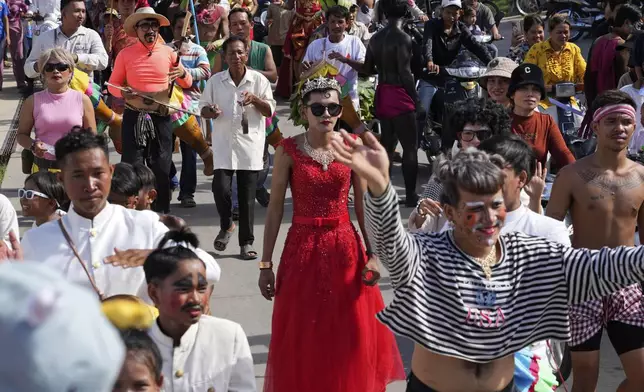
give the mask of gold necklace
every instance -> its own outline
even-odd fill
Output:
[[[480,258],[475,257],[474,259],[479,263],[485,273],[486,279],[490,280],[492,276],[492,271],[491,267],[497,263],[497,254],[496,243],[490,252],[486,257]]]

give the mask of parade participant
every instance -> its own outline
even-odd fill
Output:
[[[179,231],[169,231],[161,240],[157,249],[148,256],[143,267],[150,297],[159,311],[159,316],[149,331],[150,336],[159,349],[162,359],[163,386],[165,391],[180,391],[195,390],[255,392],[256,388],[252,356],[247,338],[241,326],[228,320],[205,315],[204,310],[209,299],[207,295],[208,287],[206,264],[190,249],[198,246],[197,237],[187,229]],[[176,245],[170,245],[169,241],[173,241]]]
[[[367,46],[371,35],[367,26],[360,21],[356,20],[358,12],[358,6],[354,3],[349,9],[349,16],[347,29],[347,33],[350,35],[356,36],[362,41],[363,45]]]
[[[285,9],[285,3],[281,0],[272,0],[268,7],[266,16],[268,27],[268,34],[266,38],[266,43],[270,46],[274,61],[277,67],[280,67],[283,54],[283,47],[286,37],[288,26],[293,15],[293,11]]]
[[[38,69],[38,60],[43,52],[54,47],[61,47],[72,53],[75,66],[88,74],[93,81],[93,71],[100,71],[108,67],[108,56],[103,45],[102,40],[97,32],[83,26],[86,15],[85,4],[83,0],[63,0],[61,4],[62,16],[62,24],[58,28],[39,34],[34,40],[32,50],[24,65],[24,70],[27,77],[32,78],[37,78],[38,74],[42,73],[42,69]]]
[[[517,29],[516,33],[513,31],[511,46],[507,57],[513,60],[519,65],[523,63],[525,56],[531,47],[535,44],[543,41],[545,36],[543,20],[537,15],[526,15],[523,19],[522,23],[523,29],[523,33],[521,33],[520,29]]]
[[[8,45],[9,45],[11,40],[10,35],[9,29],[8,12],[8,8],[5,1],[0,2],[0,53],[4,54]],[[4,58],[0,58],[0,91],[2,91],[3,83],[3,76],[5,63]]]
[[[487,49],[475,40],[467,27],[458,19],[461,8],[461,0],[443,0],[441,4],[441,18],[433,19],[425,23],[423,41],[423,62],[427,67],[419,82],[418,92],[422,107],[425,113],[429,114],[432,99],[438,88],[444,86],[444,77],[439,74],[439,68],[449,66],[456,58],[462,46],[463,46],[481,60],[484,64],[488,64],[493,59]],[[419,123],[419,128],[425,124]]]
[[[160,26],[169,26],[169,21],[164,16],[157,14],[149,7],[138,8],[124,23],[124,29],[129,36],[136,36],[138,40],[137,44],[124,48],[117,56],[108,88],[112,95],[125,98],[126,108],[123,115],[123,127],[122,140],[123,146],[122,161],[129,163],[146,162],[155,173],[158,196],[153,207],[156,212],[169,213],[171,197],[170,180],[170,171],[172,163],[173,137],[172,123],[168,106],[152,102],[151,104],[136,94],[150,96],[159,101],[169,103],[173,90],[173,82],[184,88],[189,88],[192,84],[192,76],[177,59],[177,55],[172,49],[161,42],[158,33]],[[113,86],[121,86],[123,90]]]
[[[56,220],[65,215],[70,204],[62,184],[57,178],[56,174],[47,171],[43,171],[29,175],[24,182],[24,188],[18,190],[23,217],[31,217],[35,219],[32,227],[38,227],[45,223]]]
[[[134,170],[140,181],[141,188],[138,197],[138,202],[136,206],[136,210],[150,210],[153,203],[157,196],[157,192],[155,188],[156,182],[154,174],[150,168],[143,164],[138,163],[133,165]]]
[[[27,88],[24,67],[24,54],[23,39],[22,16],[28,11],[28,7],[23,0],[6,0],[6,4],[8,8],[9,36],[8,47],[12,62],[12,69],[18,89],[21,90]]]
[[[508,94],[512,102],[512,132],[520,136],[535,149],[535,154],[538,161],[545,167],[549,153],[557,167],[562,167],[576,161],[573,155],[569,150],[557,125],[551,116],[536,111],[539,101],[545,98],[545,89],[542,70],[537,66],[526,62],[512,72]]]
[[[627,159],[627,147],[635,129],[636,121],[635,104],[627,94],[612,89],[597,96],[593,104],[593,117],[592,128],[597,137],[597,148],[596,152],[561,170],[553,186],[546,214],[561,221],[570,213],[574,230],[571,244],[577,248],[602,249],[634,245],[636,226],[644,227],[644,168],[639,164]],[[636,391],[644,384],[644,332],[644,310],[641,284],[635,284],[603,298],[598,298],[572,307],[570,311],[572,364],[573,372],[585,377],[574,377],[574,390],[591,391],[596,388],[599,371],[600,344],[604,327],[620,359],[627,379],[620,387],[621,391]],[[640,229],[639,236],[640,243],[644,241],[644,232]],[[601,269],[610,266],[608,260],[603,260]]]
[[[578,46],[568,41],[570,34],[570,24],[564,15],[557,14],[548,19],[549,39],[532,45],[523,62],[537,65],[542,72],[546,90],[550,91],[555,84],[562,82],[582,83],[586,70],[586,62]],[[541,111],[557,119],[557,107],[549,102],[544,94],[539,105]],[[577,128],[581,126],[581,116],[575,116]],[[573,96],[571,105],[578,108],[578,104]]]
[[[134,209],[138,203],[138,197],[142,187],[140,179],[134,169],[133,165],[123,162],[114,165],[114,170],[113,172],[108,200],[109,204],[119,205],[129,209]]]
[[[416,92],[414,78],[410,66],[412,54],[412,42],[410,36],[402,30],[402,18],[406,16],[409,11],[409,3],[405,0],[382,0],[381,5],[389,23],[372,37],[366,49],[366,54],[364,58],[364,71],[369,74],[378,73],[378,85],[376,91],[376,117],[380,120],[382,135],[382,142],[390,157],[392,157],[399,140],[403,148],[403,159],[402,168],[405,186],[406,206],[415,206],[418,200],[416,185],[418,166],[416,116],[416,109],[419,105],[419,99]]]
[[[202,81],[207,81],[211,75],[210,66],[206,52],[202,47],[186,40],[182,35],[185,27],[187,35],[191,34],[192,18],[187,18],[187,12],[178,12],[172,20],[172,29],[175,42],[173,46],[179,46],[180,60],[187,72],[191,74],[193,81],[192,87],[183,90],[184,100],[188,100],[190,104],[183,104],[193,112],[198,112],[199,101],[201,96],[201,90],[200,85]],[[197,153],[184,141],[180,141],[180,148],[182,157],[181,165],[179,201],[181,206],[189,208],[197,206],[194,198],[197,182]],[[182,113],[174,113],[171,118],[174,120],[182,116]],[[178,127],[181,122],[173,121],[173,127]]]
[[[589,65],[584,77],[584,91],[587,102],[592,103],[597,95],[607,90],[611,90],[616,88],[622,75],[628,72],[628,51],[618,51],[617,47],[623,44],[631,33],[635,24],[640,21],[642,16],[640,11],[632,5],[628,4],[624,4],[619,7],[615,16],[611,30],[611,32],[598,38],[593,44],[589,50],[588,61]]]
[[[401,223],[397,196],[388,176],[388,158],[384,149],[370,133],[365,134],[365,145],[360,145],[343,131],[343,140],[332,141],[335,159],[348,165],[369,183],[365,206],[365,219],[372,245],[380,260],[390,272],[395,297],[392,304],[376,316],[396,333],[411,339],[416,343],[407,391],[514,391],[514,353],[535,342],[550,339],[566,341],[570,336],[567,305],[598,298],[644,279],[644,247],[595,250],[569,248],[553,242],[519,233],[498,235],[507,215],[502,196],[505,163],[500,157],[471,149],[459,153],[454,159],[441,163],[440,176],[444,189],[441,197],[446,215],[455,228],[442,234],[408,234]]]
[[[199,37],[199,41],[204,49],[206,50],[210,66],[214,66],[214,60],[219,48],[222,39],[228,38],[230,34],[229,23],[229,17],[228,10],[213,0],[200,0],[197,6],[196,13],[196,18],[198,26]]]
[[[479,79],[479,83],[487,92],[491,100],[507,108],[510,108],[511,102],[508,92],[512,73],[517,66],[517,64],[511,59],[503,57],[497,57],[488,64],[485,72]]]
[[[22,247],[25,258],[36,260],[61,272],[72,282],[88,287],[104,298],[120,294],[136,295],[143,299],[148,300],[146,283],[141,265],[151,250],[156,248],[160,239],[169,229],[159,221],[158,216],[127,209],[107,203],[113,169],[108,160],[108,148],[104,137],[88,131],[70,132],[56,143],[56,157],[61,170],[59,176],[72,203],[69,213],[56,222],[50,222],[28,231],[23,238]]]
[[[111,392],[127,392],[141,390],[148,392],[160,392],[163,386],[164,376],[162,373],[162,358],[159,349],[156,344],[146,332],[138,329],[129,329],[121,332],[121,336],[125,345],[126,351],[125,359],[119,375]]]
[[[95,132],[96,126],[94,111],[92,103],[88,97],[80,92],[70,88],[70,84],[74,70],[74,62],[72,54],[61,48],[53,48],[42,53],[37,64],[38,68],[43,70],[43,82],[45,89],[34,94],[26,99],[21,109],[18,126],[17,141],[21,147],[32,152],[34,156],[32,172],[43,170],[59,171],[55,156],[54,146],[58,140],[68,133],[75,127],[88,128]],[[30,137],[33,128],[35,139]]]
[[[260,292],[268,300],[275,298],[270,346],[264,388],[264,392],[295,391],[384,391],[389,382],[405,378],[393,335],[377,322],[374,315],[385,307],[377,283],[378,261],[372,255],[367,241],[367,252],[350,220],[347,204],[348,191],[353,185],[356,215],[364,238],[368,238],[364,230],[363,203],[364,183],[345,166],[334,163],[329,144],[341,111],[339,85],[334,79],[318,78],[307,81],[302,91],[303,110],[309,126],[305,133],[284,140],[276,152],[272,181],[272,196],[267,215],[259,283]],[[279,267],[276,287],[272,258],[282,219],[286,189],[290,186],[293,194],[294,214]],[[320,369],[325,369],[325,378],[314,377]],[[325,319],[324,325],[314,321]],[[299,331],[297,335],[289,331]]]
[[[224,42],[225,60],[229,67],[227,71],[219,72],[208,81],[200,103],[202,117],[215,120],[212,137],[212,144],[215,149],[215,168],[212,189],[220,219],[221,228],[214,242],[215,249],[219,251],[225,250],[235,228],[232,218],[231,184],[233,175],[237,174],[240,214],[240,223],[239,242],[241,249],[240,254],[243,259],[250,260],[257,258],[257,252],[252,248],[253,241],[254,202],[259,172],[263,167],[263,153],[265,145],[265,121],[272,116],[275,110],[275,103],[269,82],[262,74],[246,66],[248,59],[248,48],[245,40],[236,36],[232,36]]]
[[[295,84],[302,72],[301,65],[302,60],[306,52],[310,36],[314,30],[324,23],[324,16],[320,2],[320,0],[287,0],[286,8],[295,11],[287,33],[283,48],[283,55],[282,63],[279,70],[279,79],[276,87],[275,94],[280,97],[286,98],[290,98]]]

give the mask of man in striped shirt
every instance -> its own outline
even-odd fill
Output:
[[[593,120],[591,126],[597,137],[597,149],[595,153],[562,169],[553,186],[547,212],[549,216],[562,221],[570,211],[574,230],[572,245],[576,248],[599,249],[603,247],[634,246],[636,227],[640,227],[639,238],[641,243],[644,237],[644,166],[627,158],[627,149],[637,124],[636,105],[627,93],[615,90],[609,90],[597,96],[593,104]],[[641,391],[644,386],[644,302],[641,283],[623,289],[616,293],[570,307],[572,367],[574,374],[583,374],[583,377],[575,377],[573,389],[577,391],[594,391],[599,377],[600,346],[604,327],[623,365],[627,380],[622,385],[623,391]]]
[[[535,342],[547,339],[569,340],[568,304],[582,303],[617,291],[621,288],[644,279],[644,247],[594,250],[568,248],[558,243],[519,233],[499,234],[507,215],[502,192],[505,162],[501,157],[470,149],[459,152],[451,161],[441,162],[438,171],[444,186],[440,202],[454,229],[440,234],[407,233],[402,225],[396,192],[390,183],[388,158],[385,150],[370,133],[365,136],[364,146],[342,131],[343,141],[338,137],[333,142],[335,159],[348,166],[367,181],[369,192],[365,197],[365,217],[372,247],[390,273],[395,295],[391,304],[376,317],[393,331],[416,342],[407,392],[452,391],[515,391],[513,353]]]

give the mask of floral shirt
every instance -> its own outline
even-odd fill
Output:
[[[507,57],[514,61],[518,64],[522,64],[526,55],[530,48],[529,44],[527,42],[523,42],[517,46],[510,47],[509,52]]]

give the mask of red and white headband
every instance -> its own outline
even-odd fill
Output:
[[[593,122],[599,122],[605,117],[611,114],[617,113],[626,115],[630,117],[635,121],[636,117],[635,109],[631,105],[625,104],[615,104],[613,105],[608,105],[601,108],[596,111],[593,116]]]

